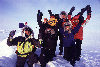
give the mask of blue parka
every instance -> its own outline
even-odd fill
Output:
[[[64,28],[61,27],[60,30],[60,32],[63,36],[63,47],[70,47],[75,46],[74,36],[79,30],[83,21],[83,18],[81,16],[79,19],[79,23],[78,24],[75,28],[71,30],[71,33],[67,33],[69,32],[67,31],[64,32]]]

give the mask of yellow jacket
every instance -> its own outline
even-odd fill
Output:
[[[17,52],[16,52],[18,56],[25,57],[27,57],[28,56],[30,52],[34,52],[36,50],[35,45],[39,43],[36,41],[36,39],[30,37],[26,40],[25,41],[25,37],[19,36],[20,37],[16,37],[13,39],[8,38],[7,43],[9,46],[16,45],[17,47]]]

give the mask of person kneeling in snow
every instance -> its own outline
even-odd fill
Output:
[[[70,62],[73,67],[75,63],[75,46],[74,35],[78,32],[80,27],[81,27],[81,25],[83,22],[84,19],[81,15],[79,18],[79,22],[77,26],[73,29],[72,28],[71,22],[70,21],[66,22],[63,22],[62,26],[64,26],[60,28],[60,30],[61,28],[60,33],[62,33],[63,37],[63,41],[64,53],[64,59],[65,59]]]
[[[38,43],[39,42],[35,39],[31,37],[33,36],[31,35],[33,32],[33,31],[30,27],[26,27],[24,28],[25,36],[26,37],[20,36],[13,38],[14,34],[15,36],[15,31],[11,31],[7,40],[8,47],[9,46],[17,45],[15,46],[17,46],[16,55],[17,53],[17,58],[16,67],[24,67],[24,65],[27,59],[29,59],[27,62],[29,67],[33,67],[33,64],[38,62],[38,55],[34,53],[36,50],[35,44],[36,46]]]

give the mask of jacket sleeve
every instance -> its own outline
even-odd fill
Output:
[[[37,20],[39,27],[40,27],[38,36],[40,40],[42,38],[42,34],[41,36],[42,32],[42,29],[43,25],[41,20],[43,15],[41,11],[40,13],[40,9],[39,11],[38,9]]]
[[[70,12],[68,14],[68,19],[71,20],[71,17],[72,13],[75,9],[74,5],[70,10]]]
[[[89,4],[87,7],[87,19],[90,20],[91,16],[91,11],[92,13],[91,8]]]
[[[90,5],[85,6],[87,7],[81,9],[81,13],[80,11],[77,15],[83,15],[83,14],[87,9],[87,15],[90,15],[91,18],[91,11],[92,13]]]
[[[39,11],[38,9],[37,20],[39,27],[42,25],[42,21],[41,20],[43,15],[41,11],[40,13],[40,9]]]
[[[87,10],[87,17],[85,21],[84,19],[84,22],[82,24],[83,27],[88,21],[89,19],[90,21],[91,15],[91,11],[92,13],[90,5],[88,5],[84,8],[80,10],[82,11],[80,12],[76,15],[82,16],[85,11]]]
[[[91,15],[91,11],[92,13],[90,5],[87,5],[87,16],[86,21],[85,19],[83,24],[82,22],[82,25],[86,24],[88,21],[89,19],[90,21]]]
[[[32,52],[35,52],[36,50],[36,43],[34,37],[32,40],[33,49]]]
[[[17,47],[18,42],[20,38],[21,37],[16,37],[13,39],[10,37],[9,36],[7,40],[7,44],[8,46],[12,46],[16,45]]]
[[[86,7],[80,10],[82,11],[77,14],[78,15],[83,15],[83,13],[87,10]]]
[[[76,28],[75,26],[73,30],[72,28],[72,33],[75,35],[79,30],[81,26],[81,25],[84,21],[84,17],[82,16],[79,17],[79,22],[76,26]]]
[[[38,39],[33,38],[32,41],[32,45],[34,45],[34,47],[40,47],[40,43]]]

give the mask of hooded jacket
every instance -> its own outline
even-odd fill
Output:
[[[38,44],[36,40],[34,38],[30,38],[30,37],[26,40],[25,41],[25,37],[19,36],[17,37],[13,38],[15,39],[10,39],[8,36],[7,43],[10,47],[11,46],[16,45],[17,47],[16,54],[21,57],[27,57],[31,52],[35,52],[36,48],[35,45]]]
[[[61,31],[59,32],[62,33],[63,37],[63,46],[66,47],[70,47],[75,46],[74,36],[79,30],[83,21],[83,18],[81,16],[79,20],[80,20],[80,21],[75,28],[71,30],[71,33],[67,33],[69,32],[67,31],[64,32],[64,28],[60,28]]]

